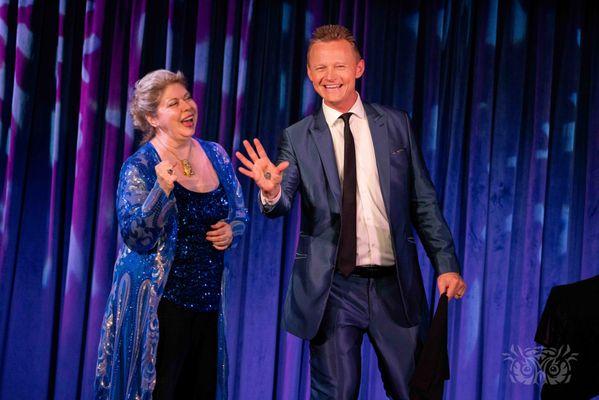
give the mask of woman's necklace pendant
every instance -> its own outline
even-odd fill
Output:
[[[182,159],[181,162],[183,170],[183,174],[188,177],[193,175],[195,174],[192,168],[191,163],[186,159]]]

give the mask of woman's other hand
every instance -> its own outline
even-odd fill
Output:
[[[233,240],[233,232],[231,226],[226,221],[221,220],[215,224],[211,225],[212,230],[208,231],[206,235],[206,239],[212,243],[214,248],[218,250],[226,250],[231,244]]]

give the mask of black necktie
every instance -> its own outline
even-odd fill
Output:
[[[350,127],[349,122],[352,113],[345,113],[340,116],[344,123],[344,154],[343,187],[342,199],[341,222],[341,230],[338,253],[337,264],[338,270],[345,276],[349,276],[352,272],[356,265],[356,193],[357,180],[356,175],[356,158],[354,141]]]

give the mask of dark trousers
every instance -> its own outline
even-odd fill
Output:
[[[156,375],[156,386],[153,392],[153,400],[188,399],[195,399],[210,400],[215,399],[217,375],[217,326],[218,314],[214,312],[201,313],[183,309],[166,300],[162,299],[159,304],[158,310],[159,328],[159,339],[157,352]]]
[[[406,328],[405,319],[398,285],[394,275],[377,278],[368,278],[351,275],[347,278],[336,272],[318,334],[310,342],[311,399],[318,400],[329,399],[342,400],[358,398],[361,370],[361,347],[364,334],[367,334],[375,350],[386,393],[391,399],[408,399],[408,383],[414,370],[417,345],[418,326]]]

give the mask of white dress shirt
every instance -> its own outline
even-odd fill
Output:
[[[356,218],[357,246],[356,265],[395,265],[390,228],[381,191],[374,147],[370,130],[365,110],[358,93],[357,100],[349,111],[352,115],[349,122],[355,144],[356,156],[357,188],[357,213]],[[322,107],[327,124],[331,132],[337,168],[341,185],[343,185],[344,147],[344,122],[339,117],[343,114],[326,105],[323,100]],[[267,200],[260,192],[260,197],[263,204],[276,204],[280,198],[281,193],[272,200]]]

